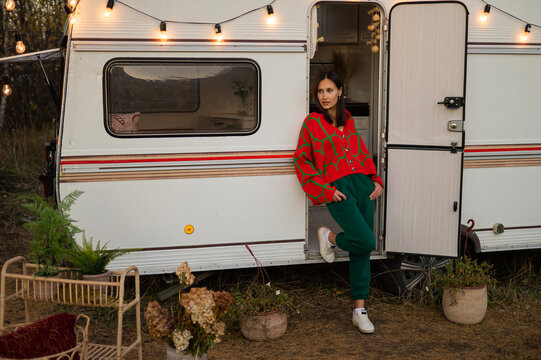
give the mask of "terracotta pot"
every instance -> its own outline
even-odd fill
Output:
[[[274,311],[253,315],[244,316],[241,321],[241,332],[248,340],[260,341],[273,340],[278,338],[284,334],[287,328],[287,314],[280,310],[274,310]]]
[[[107,270],[106,272],[101,274],[87,275],[82,275],[82,279],[84,280],[91,281],[104,282],[108,282],[110,281],[110,277],[111,271]],[[91,287],[91,289],[95,289],[95,290],[98,294],[101,290],[102,295],[107,295],[107,286],[102,286],[96,285],[95,287]]]
[[[207,360],[207,355],[206,353],[202,355],[198,356],[199,355],[194,355],[183,352],[179,352],[177,353],[175,348],[168,345],[166,345],[166,359],[169,360]]]
[[[459,289],[447,288],[444,289],[442,302],[444,315],[449,320],[456,323],[465,324],[475,324],[481,322],[486,314],[487,306],[487,289],[485,285],[480,287]]]

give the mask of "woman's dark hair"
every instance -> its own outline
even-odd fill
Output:
[[[329,71],[321,73],[316,83],[314,96],[315,100],[316,111],[322,114],[328,123],[333,124],[333,122],[328,113],[321,105],[317,96],[319,84],[322,80],[327,79],[331,80],[335,85],[338,89],[343,88],[342,81],[336,73],[332,71]],[[336,108],[336,126],[344,126],[346,122],[346,112],[343,93],[342,94],[337,101]]]

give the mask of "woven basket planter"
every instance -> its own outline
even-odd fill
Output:
[[[284,334],[287,328],[287,314],[280,310],[275,310],[269,312],[258,314],[244,316],[241,321],[241,332],[247,339],[257,341],[264,341],[277,339]]]
[[[459,289],[447,288],[444,289],[442,303],[444,315],[449,320],[456,323],[465,324],[475,324],[481,322],[486,314],[487,306],[487,289],[485,285],[480,287]]]

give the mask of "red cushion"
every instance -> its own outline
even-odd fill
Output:
[[[76,318],[74,315],[66,313],[60,313],[23,327],[13,332],[0,337],[0,357],[16,359],[28,359],[56,354],[70,349],[76,346],[76,337],[75,328]]]

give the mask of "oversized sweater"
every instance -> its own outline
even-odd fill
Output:
[[[295,169],[301,186],[314,205],[323,204],[332,202],[333,196],[337,188],[330,184],[339,178],[356,173],[369,175],[373,181],[383,184],[381,179],[376,173],[376,168],[361,137],[357,132],[351,115],[347,112],[347,120],[342,131],[327,122],[322,114],[312,112],[303,122],[299,137],[297,149],[294,154]]]

